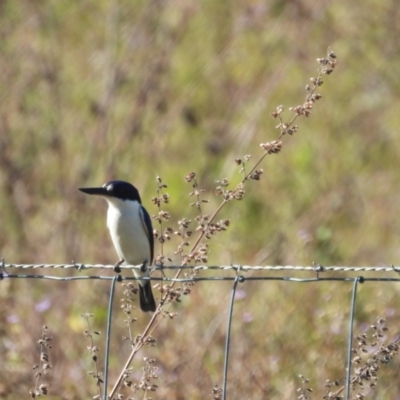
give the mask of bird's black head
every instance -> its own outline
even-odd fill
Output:
[[[97,195],[117,198],[123,200],[129,200],[138,201],[141,205],[141,199],[138,190],[131,184],[127,182],[118,180],[106,182],[102,187],[94,188],[79,188],[79,190],[85,193],[93,195]]]

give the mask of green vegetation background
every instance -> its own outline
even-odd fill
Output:
[[[194,218],[184,174],[196,170],[211,212],[220,201],[214,195],[215,181],[225,177],[235,183],[240,179],[234,159],[252,153],[254,161],[261,153],[258,143],[273,140],[278,134],[270,114],[280,103],[287,107],[302,103],[306,84],[317,68],[316,58],[324,56],[330,46],[338,56],[338,67],[321,88],[322,98],[309,119],[301,119],[299,133],[285,139],[282,154],[266,158],[262,180],[248,184],[244,201],[230,204],[220,217],[232,219],[229,231],[210,240],[209,265],[310,265],[313,261],[326,265],[399,265],[400,144],[400,52],[399,29],[400,9],[396,0],[314,1],[217,1],[127,1],[7,0],[0,2],[0,225],[0,253],[9,263],[113,263],[117,261],[105,225],[105,201],[84,196],[77,187],[98,185],[115,178],[131,181],[140,189],[145,206],[154,215],[155,176],[159,175],[169,184],[171,225],[183,217]],[[294,399],[298,373],[309,377],[317,398],[323,398],[325,379],[344,379],[351,283],[301,284],[268,281],[243,283],[235,306],[228,399]],[[50,399],[82,399],[96,394],[95,383],[86,373],[93,369],[80,315],[92,311],[94,328],[104,331],[110,283],[101,281],[63,283],[16,279],[0,281],[0,395],[6,399],[26,398],[34,380],[31,368],[38,360],[36,344],[43,324],[48,325],[53,337]],[[160,325],[155,334],[159,345],[140,354],[156,358],[161,371],[154,399],[210,399],[212,386],[221,383],[230,282],[199,283],[175,310],[179,316]],[[398,283],[365,283],[360,289],[356,313],[356,331],[363,331],[380,316],[387,318],[393,337],[398,333],[400,290]],[[120,339],[126,334],[121,313],[116,305],[111,365],[112,379],[119,373],[130,347]],[[397,359],[383,369],[378,387],[370,399],[397,399],[400,390]],[[150,316],[139,313],[135,334],[146,324]],[[134,363],[139,380],[142,360]],[[166,244],[171,255],[178,242]],[[98,341],[102,360],[104,336]],[[45,273],[76,275],[77,271]]]

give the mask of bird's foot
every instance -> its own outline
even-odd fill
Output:
[[[141,266],[140,268],[140,272],[142,273],[146,273],[148,268],[147,267],[148,262],[146,259]]]
[[[121,260],[117,262],[114,266],[114,272],[119,273],[121,272],[121,268],[120,267],[125,260],[123,259],[121,259]]]

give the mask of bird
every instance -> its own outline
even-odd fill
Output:
[[[147,266],[152,264],[154,253],[154,241],[153,230],[150,216],[146,210],[142,205],[140,195],[136,187],[125,181],[117,180],[113,180],[106,183],[101,187],[81,188],[78,189],[84,193],[103,197],[108,202],[107,221],[107,226],[109,230],[114,247],[120,259],[116,266],[123,264],[128,265],[142,265],[140,270],[134,269],[133,272],[138,279],[140,309],[144,312],[154,312],[156,309],[156,304],[152,291],[150,280],[142,280],[141,277],[149,277],[149,272]]]

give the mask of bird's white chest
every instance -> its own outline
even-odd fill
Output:
[[[126,264],[138,265],[145,261],[150,262],[151,252],[148,237],[141,216],[139,203],[127,200],[112,199],[108,201],[107,224],[114,246],[119,257],[125,260]]]

